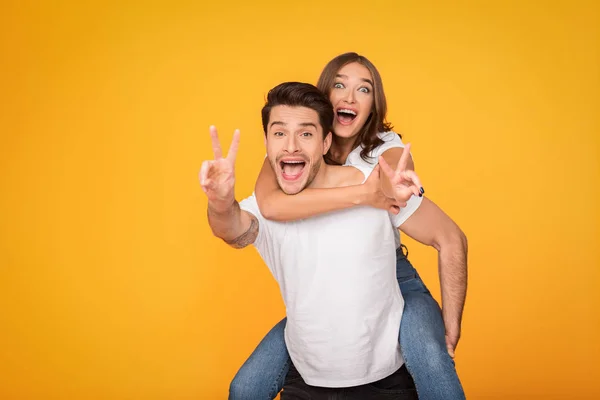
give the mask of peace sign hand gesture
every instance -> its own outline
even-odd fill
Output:
[[[395,171],[390,167],[382,156],[379,157],[379,162],[381,169],[389,179],[392,187],[394,198],[400,203],[405,203],[413,196],[411,195],[421,196],[424,192],[417,174],[412,170],[407,169],[407,166],[410,155],[411,144],[407,144],[398,163]]]
[[[210,126],[210,134],[214,156],[214,160],[204,161],[199,174],[200,183],[209,200],[209,205],[214,211],[218,211],[226,212],[235,200],[234,192],[235,170],[235,160],[240,139],[240,134],[239,129],[235,131],[233,137],[227,156],[223,158],[220,144],[216,127]]]

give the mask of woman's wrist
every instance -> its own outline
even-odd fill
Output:
[[[367,185],[362,184],[360,185],[356,185],[350,186],[352,192],[351,196],[352,202],[355,206],[368,205],[369,203],[371,194]]]

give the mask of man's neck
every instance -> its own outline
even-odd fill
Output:
[[[329,165],[322,161],[319,171],[308,187],[318,189],[339,187],[360,184],[364,180],[364,176],[361,171],[353,167],[348,167]]]
[[[331,178],[332,176],[331,171],[331,167],[322,160],[318,172],[311,182],[307,187],[312,188],[326,188],[331,187]]]
[[[333,135],[332,139],[332,143],[330,153],[333,159],[341,164],[344,164],[347,158],[350,153],[355,147],[357,137],[347,138],[340,137]]]

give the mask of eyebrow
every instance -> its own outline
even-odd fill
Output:
[[[274,121],[268,126],[271,127],[274,125],[279,125],[286,126],[287,124],[281,121]]]
[[[305,122],[303,123],[298,124],[303,127],[311,126],[317,129],[317,125],[311,122]],[[280,121],[274,121],[268,126],[271,127],[274,125],[279,125],[286,126],[288,125],[284,122]]]
[[[370,84],[373,88],[374,86],[373,82],[369,79],[365,78],[359,78],[363,81]],[[348,76],[346,75],[341,74],[337,74],[336,77],[348,79]]]
[[[315,128],[316,130],[317,128],[317,127],[314,123],[310,122],[307,122],[303,123],[298,124],[303,127],[306,127],[311,126]]]

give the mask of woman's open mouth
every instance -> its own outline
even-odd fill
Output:
[[[339,123],[343,125],[348,125],[352,124],[352,123],[357,116],[357,112],[355,110],[347,108],[339,108],[336,112],[336,117]]]

